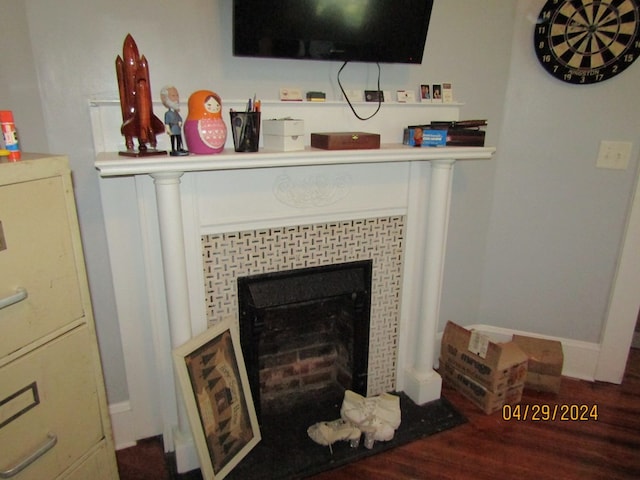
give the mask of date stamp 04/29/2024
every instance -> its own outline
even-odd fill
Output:
[[[504,405],[502,409],[502,418],[506,421],[556,421],[573,422],[598,421],[598,405],[578,404],[518,404],[516,405]]]

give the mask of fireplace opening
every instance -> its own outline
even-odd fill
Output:
[[[238,278],[239,323],[241,344],[254,403],[259,421],[263,415],[281,415],[293,409],[326,401],[340,403],[347,388],[366,396],[368,362],[372,260],[300,269],[242,277]]]

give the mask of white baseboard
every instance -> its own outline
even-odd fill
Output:
[[[134,428],[135,423],[132,417],[133,413],[129,401],[109,405],[109,411],[114,439],[115,449],[118,450],[136,445],[137,441]]]
[[[190,433],[185,433],[175,429],[173,435],[175,450],[177,473],[185,473],[195,469],[199,469],[200,465],[196,447],[193,438]]]
[[[138,443],[135,433],[133,415],[129,401],[109,405],[109,410],[114,438],[115,449],[118,450],[134,446]],[[199,460],[193,439],[189,434],[184,434],[174,430],[173,437],[177,468],[177,473],[183,473],[200,468]]]
[[[469,329],[473,329],[485,334],[494,342],[503,342],[510,341],[515,334],[560,341],[563,347],[564,361],[562,373],[565,376],[594,382],[596,369],[600,352],[600,344],[543,335],[533,333],[480,324],[466,326],[465,328]],[[437,365],[440,351],[440,342],[438,342],[436,348],[434,364]],[[441,341],[442,335],[442,331],[438,336]]]

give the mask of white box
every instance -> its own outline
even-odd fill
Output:
[[[262,123],[263,141],[263,145],[265,149],[280,151],[293,151],[304,150],[304,135],[305,133],[303,120],[286,118],[288,119],[280,119],[264,120]]]
[[[263,120],[262,125],[262,131],[264,135],[270,135],[293,136],[304,135],[305,132],[304,127],[304,121],[300,119],[295,119],[286,118],[282,119],[273,119]]]
[[[304,150],[304,135],[293,136],[271,135],[263,135],[263,146],[265,150],[284,151],[297,151]]]

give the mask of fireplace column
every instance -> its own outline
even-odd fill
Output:
[[[192,338],[184,236],[180,182],[183,172],[152,173],[155,187],[165,288],[168,320],[170,332],[171,347],[176,348]],[[193,456],[193,441],[179,385],[175,381],[176,402],[163,408],[165,419],[165,450],[175,451],[178,471],[183,472],[193,468],[197,461]],[[173,431],[166,431],[172,425],[176,425]]]
[[[451,193],[452,174],[455,160],[432,160],[430,164],[430,173],[427,198],[422,199],[423,204],[428,205],[425,250],[423,270],[423,287],[416,327],[413,364],[406,372],[404,390],[415,403],[422,404],[440,398],[442,382],[440,375],[433,368],[433,360],[438,327],[444,263]]]

